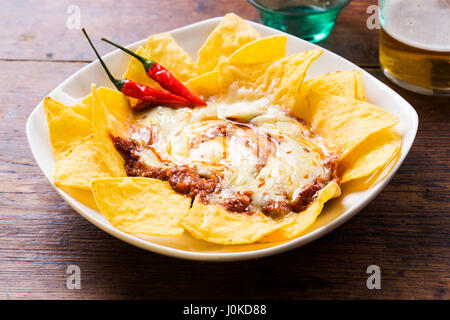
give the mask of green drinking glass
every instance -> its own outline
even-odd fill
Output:
[[[327,38],[334,26],[337,18],[340,12],[351,0],[248,0],[251,4],[259,10],[261,20],[263,24],[297,36],[311,42],[317,42]]]

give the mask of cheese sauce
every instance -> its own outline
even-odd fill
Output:
[[[330,181],[335,178],[334,167],[329,160],[334,158],[321,141],[302,121],[293,117],[280,106],[270,104],[268,98],[252,99],[247,92],[237,91],[235,95],[225,102],[210,100],[206,107],[173,109],[169,107],[156,107],[139,116],[136,123],[130,131],[129,139],[134,142],[133,159],[142,167],[164,170],[170,168],[193,168],[201,179],[215,178],[215,186],[202,193],[201,198],[203,202],[222,205],[231,211],[246,212],[262,211],[270,214],[273,206],[276,210],[288,203],[293,203],[308,194],[308,205],[317,191]],[[304,210],[302,206],[291,205],[281,212]],[[139,170],[133,175],[140,175]],[[172,183],[171,179],[166,177]]]

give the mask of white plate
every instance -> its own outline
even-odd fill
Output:
[[[27,138],[33,154],[40,168],[59,194],[78,212],[93,224],[117,238],[144,249],[170,256],[187,259],[211,261],[242,260],[267,256],[295,248],[310,242],[324,235],[348,220],[369,203],[386,186],[400,166],[412,146],[418,128],[418,116],[414,109],[398,94],[368,73],[352,63],[325,49],[323,55],[314,62],[308,72],[307,78],[334,71],[353,69],[362,70],[368,101],[379,106],[399,117],[400,122],[396,127],[402,137],[402,148],[399,160],[384,180],[368,189],[363,189],[352,183],[344,184],[342,196],[327,203],[322,213],[314,224],[300,237],[281,243],[228,246],[217,245],[194,239],[186,233],[180,238],[164,237],[139,237],[124,233],[115,228],[98,212],[84,205],[60,189],[54,186],[52,181],[53,169],[55,164],[50,143],[46,118],[42,102],[31,113],[27,122]],[[73,104],[83,97],[90,93],[90,84],[95,83],[100,86],[113,88],[97,60],[78,71],[55,88],[49,95],[66,104]],[[195,60],[197,51],[222,17],[206,20],[169,32],[176,40]],[[318,48],[319,46],[271,28],[248,21],[262,36],[281,34],[288,36],[287,54]],[[115,76],[123,73],[130,57],[117,49],[103,57]],[[144,43],[145,39],[127,47],[134,49],[139,45]],[[89,48],[87,41],[85,48]]]

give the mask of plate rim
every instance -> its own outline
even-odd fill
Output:
[[[43,100],[35,107],[27,118],[26,127],[27,140],[33,156],[39,168],[56,192],[77,212],[88,221],[109,234],[125,242],[145,250],[172,257],[190,260],[223,262],[224,261],[234,261],[254,259],[277,254],[305,245],[329,233],[350,219],[370,203],[388,184],[399,169],[414,143],[418,127],[418,115],[414,108],[402,97],[398,93],[363,69],[348,60],[329,50],[291,35],[253,21],[244,20],[249,24],[270,33],[284,35],[291,39],[305,43],[313,48],[320,48],[335,58],[351,64],[354,69],[362,71],[365,77],[368,77],[390,93],[404,105],[412,118],[412,123],[408,129],[411,134],[411,142],[401,148],[406,151],[398,160],[395,166],[381,182],[374,186],[361,202],[350,207],[332,221],[308,233],[280,244],[265,248],[248,251],[230,252],[201,252],[178,249],[155,243],[123,232],[115,228],[108,222],[104,222],[92,216],[84,211],[83,205],[62,190],[55,186],[53,182],[38,160],[36,147],[32,142],[32,131],[33,121],[43,104]],[[57,85],[47,96],[51,96],[54,92],[63,87],[74,78],[83,70],[99,63],[97,58],[84,66]],[[224,17],[214,17],[171,30],[166,32],[173,33],[219,21]],[[134,48],[146,41],[145,37],[126,46],[128,48]],[[101,57],[105,59],[120,52],[117,48]]]

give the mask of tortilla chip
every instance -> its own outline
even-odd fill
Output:
[[[219,63],[225,60],[241,47],[246,44],[259,38],[258,32],[237,15],[229,12],[215,28],[208,37],[206,41],[200,49],[198,55],[197,66],[200,74],[202,74],[214,70]]]
[[[82,102],[74,105],[70,107],[73,111],[85,117],[91,122],[92,120],[92,97],[89,93],[89,95],[84,98],[83,98]]]
[[[167,33],[161,33],[149,37],[147,41],[146,54],[148,58],[157,62],[176,76],[179,81],[184,82],[196,76],[197,76],[197,68],[191,57],[182,49],[171,35]]]
[[[109,176],[108,170],[102,160],[102,155],[95,142],[93,135],[90,135],[82,140],[67,153],[65,157],[57,161],[53,177],[55,185],[59,187],[72,187],[84,189],[90,189],[91,180],[96,178],[107,177]]]
[[[163,236],[178,236],[182,234],[184,230],[179,224],[180,219],[187,214],[192,199],[176,193],[167,182],[149,178],[125,177],[123,178],[110,178],[93,180],[92,188],[96,202],[101,212],[109,221],[115,227],[124,232],[132,234],[141,234]]]
[[[385,129],[374,133],[351,151],[339,165],[339,175],[342,183],[369,175],[383,166],[400,150],[401,138],[393,129]],[[366,98],[361,71],[348,70],[329,73],[313,78],[305,83],[301,91],[300,103],[294,107],[293,112],[297,117],[307,119],[311,117],[308,114],[307,97],[311,91],[321,92],[336,96],[352,98],[362,101],[366,101]]]
[[[132,110],[129,105],[128,100],[126,96],[120,92],[116,90],[104,87],[101,87],[96,90],[99,99],[107,109],[110,114],[116,119],[121,122],[126,123],[130,121],[132,117]]]
[[[300,118],[306,118],[305,112],[307,112],[307,95],[313,90],[343,97],[347,97],[365,101],[365,93],[362,81],[362,75],[360,71],[352,70],[347,70],[345,71],[340,71],[324,74],[306,81],[301,89],[300,95],[298,99],[299,103],[295,105],[292,111],[293,114]]]
[[[211,96],[220,93],[219,82],[218,84],[219,78],[219,71],[211,71],[191,79],[185,83],[186,87],[193,92],[204,97]]]
[[[286,56],[286,50],[287,36],[272,36],[266,38],[258,39],[247,44],[243,46],[233,53],[229,58],[230,63],[235,64],[250,64],[270,62],[280,59]]]
[[[289,56],[271,63],[251,64],[232,64],[228,61],[222,62],[219,66],[219,84],[225,96],[231,88],[239,88],[254,89],[255,94],[255,98],[262,97],[267,97],[274,103],[285,107],[291,109],[295,103],[308,68],[312,62],[321,55],[322,50],[317,49],[303,52]]]
[[[122,78],[128,79],[140,84],[146,85],[155,88],[162,89],[155,81],[148,77],[143,66],[141,62],[134,58],[131,58],[126,71]],[[147,57],[146,51],[143,47],[139,47],[136,51],[136,53],[142,56]],[[139,103],[139,100],[131,97],[129,99],[130,105],[134,106]]]
[[[69,195],[88,207],[94,210],[99,211],[92,192],[90,188],[88,189],[82,189],[75,187],[67,187],[60,185],[58,187]]]
[[[311,79],[305,82],[302,92],[303,94],[307,93],[311,90],[313,90],[343,97],[349,97],[354,98],[359,100],[357,91],[358,85],[359,78],[360,72],[355,70],[348,70],[344,71],[341,71],[330,73],[325,74]],[[364,90],[363,86],[361,90]]]
[[[102,158],[111,176],[114,177],[127,176],[124,167],[124,161],[122,157],[116,149],[112,141],[111,136],[125,136],[127,129],[126,123],[115,118],[109,110],[114,110],[114,113],[127,118],[125,110],[119,110],[119,108],[126,108],[119,100],[116,105],[114,99],[106,98],[108,95],[115,96],[116,94],[111,90],[106,90],[101,94],[97,93],[101,90],[97,90],[94,84],[92,90],[93,116],[93,126],[95,142],[102,155]]]
[[[370,136],[351,152],[338,165],[338,174],[341,178],[341,182],[344,183],[356,179],[367,176],[386,165],[389,160],[394,158],[401,148],[401,136],[392,128],[384,129]]]
[[[47,117],[50,139],[54,155],[56,160],[63,158],[66,152],[77,144],[84,138],[92,133],[91,122],[85,117],[77,113],[70,108],[49,97],[45,97],[43,104]]]
[[[264,81],[264,76],[266,71],[271,64],[272,63],[250,64],[243,65],[241,64],[233,64],[228,61],[223,61],[218,65],[219,81],[219,86],[222,96],[227,98],[234,97],[233,93],[229,94],[230,90],[243,88],[244,89],[252,89],[257,96],[259,97],[263,96],[263,92],[259,91]]]
[[[131,57],[127,68],[123,76],[124,79],[128,79],[140,84],[147,85],[147,86],[160,88],[158,84],[150,78],[148,77],[142,64],[140,61],[133,57]],[[147,52],[144,47],[140,46],[135,52],[137,54],[148,58]]]
[[[205,205],[196,200],[193,206],[187,215],[181,221],[181,225],[196,238],[216,243],[229,245],[234,244],[242,244],[255,242],[265,235],[279,228],[283,227],[286,223],[282,222],[277,222],[267,217],[260,213],[256,213],[251,215],[229,212],[223,207],[216,205]]]
[[[182,83],[196,76],[197,72],[196,67],[193,61],[189,56],[177,43],[169,33],[160,33],[152,36],[148,38],[145,48],[141,47],[137,49],[136,53],[148,59],[155,61],[164,67],[177,77]],[[154,81],[148,77],[142,64],[136,58],[131,58],[127,69],[123,77],[148,86],[156,88],[160,88],[160,86]]]
[[[355,79],[356,85],[356,91],[355,98],[362,101],[367,101],[364,85],[364,83],[361,70],[360,72],[359,70],[355,75],[356,81]]]
[[[268,69],[265,77],[263,91],[271,93],[274,95],[273,101],[277,104],[284,106],[290,110],[295,103],[304,80],[307,70],[312,62],[318,58],[322,54],[322,50],[318,49],[299,53],[274,62]]]
[[[312,90],[307,97],[309,109],[305,120],[312,124],[313,129],[321,135],[325,144],[339,154],[341,160],[362,142],[372,134],[386,128],[394,126],[399,120],[395,115],[389,113],[377,106],[351,98],[335,96]]]
[[[340,187],[336,181],[332,181],[319,192],[316,200],[314,200],[308,208],[302,212],[287,216],[285,219],[291,223],[265,236],[258,241],[262,242],[273,242],[289,240],[300,235],[305,230],[312,225],[323,209],[324,203],[331,199],[340,195]]]

